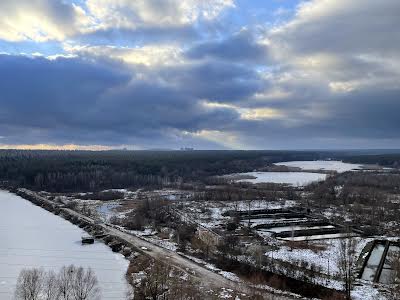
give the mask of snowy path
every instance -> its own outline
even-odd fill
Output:
[[[169,264],[183,271],[193,275],[196,279],[200,281],[202,285],[210,287],[227,288],[240,291],[246,294],[251,295],[257,291],[255,288],[245,283],[238,283],[230,280],[172,251],[159,246],[127,233],[125,233],[109,225],[102,225],[105,231],[126,241],[139,249],[143,248],[148,249],[145,254],[153,258]],[[270,293],[264,290],[259,290],[259,295],[262,295],[264,299],[284,300],[291,299],[295,299],[297,298]],[[70,209],[63,209],[71,214],[84,219],[91,223],[95,221]]]

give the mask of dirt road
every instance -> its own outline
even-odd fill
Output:
[[[231,289],[249,295],[257,294],[268,300],[281,300],[298,299],[298,298],[276,294],[263,290],[258,290],[251,286],[245,283],[240,283],[232,281],[214,272],[175,252],[149,242],[141,238],[124,232],[107,224],[102,224],[104,231],[111,235],[122,239],[131,244],[135,247],[141,249],[149,256],[153,258],[169,264],[174,267],[194,276],[200,283],[202,285],[206,287],[222,289],[221,288]],[[63,210],[76,217],[84,219],[88,222],[95,224],[94,220],[71,209],[63,208]]]

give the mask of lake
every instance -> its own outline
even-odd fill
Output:
[[[45,270],[51,269],[57,271],[63,266],[72,264],[76,266],[91,267],[97,276],[101,290],[101,299],[125,299],[128,286],[124,276],[128,266],[128,262],[121,254],[113,253],[104,243],[96,242],[91,245],[81,245],[81,236],[86,234],[82,229],[14,194],[4,191],[0,191],[0,299],[12,299],[17,278],[22,268],[41,267]]]
[[[359,170],[363,165],[349,163],[345,163],[341,161],[327,160],[317,160],[315,161],[292,161],[276,163],[274,164],[276,165],[292,167],[297,167],[303,170],[314,170],[335,171],[339,173],[354,170]]]
[[[251,176],[256,178],[248,179],[241,179],[237,181],[256,183],[270,183],[287,184],[295,186],[302,186],[316,181],[320,181],[325,180],[327,175],[322,173],[300,172],[250,172],[246,173],[239,173],[236,175],[243,176]]]

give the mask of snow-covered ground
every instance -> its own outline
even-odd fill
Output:
[[[361,169],[362,165],[347,163],[340,161],[334,161],[318,160],[315,161],[294,161],[275,163],[275,165],[292,167],[296,167],[305,170],[316,170],[335,171],[339,173],[348,171]]]
[[[299,172],[249,172],[247,173],[239,173],[236,175],[243,176],[255,177],[256,178],[244,179],[240,179],[236,181],[240,182],[263,183],[268,183],[287,184],[295,186],[303,186],[316,181],[320,181],[325,180],[327,175],[321,173]]]
[[[341,239],[329,239],[331,240],[311,241],[308,244],[309,248],[291,248],[283,244],[276,250],[267,252],[264,254],[268,257],[286,262],[295,263],[299,263],[303,261],[309,264],[315,264],[321,271],[323,273],[330,276],[338,274],[339,270],[338,265],[338,259]],[[355,257],[356,259],[369,241],[374,239],[366,239],[355,237],[356,244]]]
[[[319,268],[320,268],[322,273],[332,275],[337,274],[339,271],[337,261],[339,250],[339,242],[338,238],[321,242],[310,242],[310,248],[305,249],[301,248],[291,248],[287,246],[282,245],[279,249],[265,253],[266,256],[275,259],[287,262],[294,263],[306,262],[310,265],[313,264]],[[311,250],[311,246],[316,246],[312,248],[315,250]]]
[[[260,200],[255,200],[253,201],[226,201],[222,202],[216,201],[210,201],[206,202],[200,201],[183,201],[178,204],[184,206],[179,209],[182,215],[187,219],[198,223],[207,228],[214,228],[231,219],[231,217],[222,215],[225,212],[233,210],[239,210],[237,211],[252,209],[250,210],[261,209],[267,209],[290,208],[295,206],[295,202],[291,200],[274,201]],[[288,219],[270,219],[271,222],[282,221]],[[252,223],[256,224],[257,220],[264,220],[264,224],[266,219],[252,219]],[[247,221],[243,221],[247,225]]]
[[[351,293],[351,296],[353,300],[387,300],[387,298],[379,292],[379,290],[370,285],[366,285],[362,284],[364,285],[358,285],[353,287],[353,289]]]
[[[105,222],[109,222],[111,218],[111,217],[115,215],[115,213],[113,210],[119,206],[119,204],[114,202],[115,203],[107,203],[107,202],[102,204],[96,208],[97,212]]]

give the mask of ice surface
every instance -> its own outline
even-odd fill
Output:
[[[367,263],[365,267],[361,278],[365,280],[371,281],[373,280],[379,264],[385,248],[385,246],[381,244],[376,244],[373,249]]]
[[[292,231],[307,229],[319,229],[334,228],[334,226],[333,225],[319,226],[313,226],[301,225],[297,225],[295,226],[287,226],[277,227],[265,229],[264,230],[273,232],[278,233],[288,231]]]
[[[297,186],[301,186],[306,185],[312,182],[325,180],[327,175],[326,174],[305,172],[250,172],[246,173],[240,173],[237,175],[242,175],[256,177],[252,179],[241,179],[237,181],[241,182],[262,183],[270,183],[287,184]]]
[[[352,170],[360,169],[362,166],[357,164],[345,163],[341,161],[334,161],[318,160],[316,161],[293,161],[276,163],[275,165],[285,166],[292,167],[296,167],[300,168],[304,170],[327,170],[336,171],[340,173]]]
[[[312,240],[329,239],[339,238],[344,237],[348,235],[347,233],[335,233],[333,234],[326,234],[307,236],[300,236],[294,237],[280,238],[278,239],[289,241],[304,241],[308,240],[308,241]]]
[[[102,292],[102,299],[124,299],[127,287],[124,275],[128,266],[128,261],[120,254],[113,253],[106,245],[99,243],[82,246],[81,241],[81,236],[86,234],[83,230],[58,216],[52,214],[11,193],[0,191],[0,295],[0,299],[12,299],[12,295],[19,272],[24,268],[42,267],[46,270],[57,270],[63,266],[73,264],[77,266],[92,267],[99,281]]]
[[[392,265],[390,262],[392,257],[395,253],[400,251],[400,248],[397,246],[391,245],[389,248],[385,261],[379,280],[379,282],[386,284],[390,284],[392,280],[393,275],[392,277],[393,272]]]

